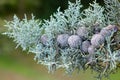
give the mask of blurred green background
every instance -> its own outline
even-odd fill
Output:
[[[1,33],[5,32],[6,30],[5,26],[4,28],[5,23],[4,20],[11,20],[14,14],[15,14],[20,17],[18,18],[23,18],[25,13],[28,16],[30,16],[32,12],[38,19],[48,19],[51,14],[56,11],[59,6],[61,7],[61,11],[65,10],[67,8],[68,0],[0,0],[0,80],[96,80],[93,78],[95,75],[95,73],[90,73],[92,72],[88,70],[87,72],[82,71],[78,73],[76,70],[72,75],[69,75],[65,74],[65,70],[61,69],[58,70],[54,73],[48,73],[47,67],[39,64],[37,64],[37,62],[33,60],[34,56],[34,54],[30,53],[28,54],[20,48],[15,49],[16,45],[13,41],[13,40],[7,37],[8,36],[3,36]],[[111,76],[111,80],[120,80],[119,74],[120,76],[120,72],[119,70],[116,74],[112,75]],[[84,8],[87,8],[89,4],[88,3],[93,1],[91,0],[82,0],[82,5],[83,3]],[[103,4],[103,0],[98,0],[98,1],[102,6]],[[75,2],[75,0],[71,0],[69,1]]]

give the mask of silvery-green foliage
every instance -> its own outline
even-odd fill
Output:
[[[52,68],[49,68],[54,64],[58,67],[56,68],[63,67],[68,71],[66,72],[72,72],[73,63],[76,63],[70,59],[74,58],[72,54],[73,54],[74,51],[74,54],[76,50],[72,50],[68,48],[69,49],[63,50],[58,50],[61,52],[57,52],[56,48],[58,47],[54,41],[55,38],[56,40],[57,35],[61,33],[68,33],[75,29],[76,28],[78,23],[80,20],[81,15],[80,8],[81,10],[81,5],[80,0],[76,0],[76,3],[73,3],[69,2],[69,4],[68,9],[67,9],[63,12],[59,11],[59,7],[57,11],[57,12],[52,15],[49,20],[44,20],[44,22],[42,26],[42,27],[46,28],[45,29],[44,33],[49,37],[49,45],[51,46],[45,47],[42,46],[44,45],[38,44],[35,49],[30,50],[31,52],[36,53],[35,59],[38,59],[38,63],[39,62],[50,67],[47,68],[51,71],[52,71]],[[79,64],[79,62],[78,62],[75,64]],[[44,56],[47,54],[47,57]],[[41,57],[41,55],[43,56],[45,57]],[[56,60],[56,56],[58,56],[57,58]],[[52,49],[54,50],[51,50]],[[60,55],[62,56],[59,56]]]
[[[102,78],[104,74],[108,73],[107,74],[107,75],[111,73],[111,71],[114,71],[117,67],[118,63],[119,65],[120,55],[120,50],[115,50],[113,51],[111,47],[111,39],[113,34],[110,35],[112,36],[106,37],[106,42],[107,44],[105,48],[104,46],[104,50],[99,51],[101,50],[97,50],[96,54],[100,57],[97,59],[101,61],[106,64],[104,66],[106,67],[102,69],[102,67],[100,73],[102,73],[102,75],[100,77]],[[103,51],[106,50],[106,52]]]
[[[35,53],[34,61],[35,60],[39,61],[37,62],[39,63],[47,66],[49,71],[52,72],[54,68],[51,68],[52,65],[56,65],[56,68],[60,66],[57,64],[61,63],[55,59],[56,54],[56,50],[52,47],[45,47],[41,44],[40,43],[38,44],[37,45],[35,48],[32,48],[28,51],[34,53]]]
[[[105,25],[105,17],[103,13],[104,11],[104,7],[101,7],[97,2],[96,4],[96,0],[91,4],[90,4],[89,8],[85,9],[82,13],[85,18],[83,19],[81,19],[80,23],[89,27],[90,27],[96,23],[96,22],[100,24],[100,27],[104,27]]]
[[[41,21],[37,20],[36,21],[33,15],[32,16],[32,17],[29,21],[26,16],[25,14],[25,18],[21,20],[15,15],[12,21],[6,21],[6,25],[4,26],[8,27],[8,31],[3,34],[5,34],[12,38],[14,38],[14,40],[17,44],[17,47],[20,46],[24,49],[22,50],[26,50],[28,48],[35,46],[35,44],[37,41],[37,40],[39,37],[41,33],[41,29],[42,30],[40,26],[41,25]]]
[[[113,39],[110,37],[114,35],[112,34],[106,37],[108,38],[104,37],[105,41],[101,37],[95,44],[94,41],[90,43],[87,47],[88,48],[85,53],[81,50],[81,44],[84,40],[82,37],[84,36],[86,41],[87,40],[91,40],[92,36],[97,34],[93,34],[92,29],[93,25],[98,24],[100,28],[106,27],[106,25],[114,24],[118,24],[119,20],[120,20],[118,14],[120,14],[118,10],[118,13],[116,8],[120,9],[119,5],[120,3],[116,0],[105,0],[106,7],[105,8],[100,6],[96,1],[96,0],[86,9],[82,11],[81,10],[82,6],[80,0],[76,0],[76,3],[73,3],[69,2],[68,9],[64,10],[64,12],[61,12],[59,7],[57,10],[57,12],[50,16],[50,19],[41,21],[34,18],[34,15],[29,21],[25,15],[25,18],[21,20],[16,16],[15,15],[12,21],[6,21],[6,27],[8,27],[8,31],[3,34],[5,34],[12,38],[14,38],[14,40],[18,45],[16,46],[20,46],[24,49],[22,50],[27,50],[30,52],[34,53],[35,55],[34,59],[38,61],[38,63],[45,65],[49,68],[47,69],[52,72],[59,68],[65,68],[68,73],[72,73],[75,69],[82,70],[86,70],[86,65],[90,67],[92,70],[96,71],[101,74],[108,73],[116,68],[117,62],[115,61],[120,61],[120,50],[115,50],[111,47],[112,45],[111,40]],[[62,34],[66,34],[70,35],[68,37],[72,35],[77,35],[79,39],[75,40],[74,39],[76,38],[71,39],[71,44],[77,42],[75,41],[79,42],[74,46],[78,45],[78,47],[74,48],[70,47],[70,45],[67,39],[65,44],[69,44],[69,45],[64,48],[61,48],[58,44],[57,40],[57,36]],[[89,30],[88,34],[86,29],[85,32],[80,30],[80,35],[75,32],[79,28],[85,27]],[[42,40],[46,40],[45,44],[42,42],[41,38],[44,34],[46,37]],[[99,47],[95,47],[95,46],[98,42]],[[107,12],[109,13],[105,13],[105,10],[111,10]],[[95,39],[95,42],[97,38],[99,39],[97,35]],[[106,66],[102,65],[105,63]],[[120,33],[119,34],[117,33],[118,37]],[[88,35],[86,37],[85,33],[86,34]],[[107,63],[109,64],[107,66],[106,62]],[[117,12],[115,15],[115,11]],[[99,64],[99,62],[101,63],[103,64]],[[100,46],[104,45],[103,46],[103,47]],[[118,7],[113,7],[116,6]],[[94,43],[95,45],[92,44]]]
[[[62,13],[59,9],[61,8],[58,8],[57,12],[52,15],[49,20],[45,20],[45,23],[43,25],[45,28],[45,33],[49,35],[51,37],[55,37],[55,35],[59,34],[60,33],[71,32],[69,31],[74,30],[74,27],[75,29],[77,24],[80,20],[81,15],[80,8],[81,10],[81,5],[80,0],[76,0],[76,3],[73,3],[69,2],[69,4],[68,9],[67,9],[63,12]],[[54,35],[54,36],[52,35],[53,33]]]
[[[74,30],[72,29],[76,28],[77,25],[80,20],[80,19],[82,15],[81,14],[82,10],[81,12],[82,5],[81,4],[81,0],[76,0],[76,3],[73,3],[69,2],[68,10],[67,8],[64,12],[64,13],[67,20],[67,22],[68,26],[67,24],[68,28],[69,29]]]
[[[77,68],[78,69],[82,69],[83,68],[81,62],[83,61],[79,59],[82,58],[81,51],[78,49],[68,48],[66,49],[62,49],[60,50],[61,54],[61,58],[60,56],[62,63],[61,67],[65,68],[68,74],[69,73],[70,74],[72,72]]]
[[[51,65],[52,67],[53,64],[56,65],[56,68],[63,67],[67,69],[70,69],[70,65],[72,65],[71,57],[68,58],[68,57],[72,52],[69,51],[70,49],[67,50],[67,51],[63,52],[63,51],[58,52],[58,51],[59,50],[55,49],[59,47],[57,46],[55,41],[58,34],[63,33],[70,33],[76,26],[80,19],[80,9],[81,7],[80,0],[76,0],[76,3],[73,3],[69,2],[69,4],[68,9],[67,9],[63,12],[62,13],[59,9],[61,8],[58,8],[57,12],[52,15],[51,15],[49,20],[44,20],[44,22],[42,26],[44,29],[44,34],[46,34],[47,35],[49,40],[48,41],[48,46],[44,47],[40,42],[35,48],[31,48],[30,51],[31,52],[35,53],[36,54],[35,59],[38,59],[38,63],[39,61],[40,63],[48,66],[49,71],[52,71]],[[62,55],[62,57],[58,56],[61,55]],[[68,50],[69,52],[69,54],[68,54]]]
[[[106,20],[108,24],[116,24],[120,25],[120,2],[117,0],[104,0],[105,4],[105,10],[107,11],[105,11],[107,15],[105,16],[107,17]]]
[[[59,10],[59,7],[57,12],[52,15],[54,16],[51,15],[49,20],[44,20],[43,28],[44,26],[45,28],[45,34],[47,34],[49,38],[55,38],[55,34],[56,35],[60,33],[63,33],[67,28],[67,21],[62,11],[61,13]]]

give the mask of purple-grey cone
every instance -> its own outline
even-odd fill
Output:
[[[63,48],[67,46],[68,46],[68,41],[69,35],[67,34],[60,34],[59,36],[58,34],[57,40],[58,46],[59,44],[61,48]]]
[[[79,27],[77,31],[77,35],[79,35],[81,37],[87,37],[88,35],[88,31],[86,27]]]
[[[91,40],[91,44],[96,48],[101,47],[99,46],[103,44],[105,40],[104,36],[103,36],[100,34],[96,34],[92,36]]]
[[[92,45],[91,44],[88,48],[88,52],[90,55],[95,53],[95,47]]]
[[[86,41],[82,42],[81,50],[86,53],[88,52],[88,48],[90,45],[90,41]]]
[[[113,25],[108,25],[108,26],[103,28],[100,32],[100,34],[104,36],[105,37],[107,37],[111,35],[113,31],[113,34],[115,31],[116,33],[118,29],[117,26]]]
[[[82,43],[82,39],[77,35],[71,35],[68,39],[68,43],[71,48],[79,48],[79,47],[81,44]]]

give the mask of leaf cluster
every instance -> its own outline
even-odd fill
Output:
[[[110,24],[113,24],[119,26],[120,22],[120,2],[117,0],[104,0],[105,4],[105,7],[100,6],[96,1],[93,1],[87,9],[82,10],[82,5],[80,0],[76,0],[76,3],[73,3],[69,2],[68,7],[69,8],[63,11],[65,12],[61,12],[59,7],[57,10],[57,12],[50,16],[50,19],[41,21],[42,20],[36,20],[33,15],[31,19],[29,21],[25,15],[25,18],[21,20],[16,16],[14,16],[12,21],[6,21],[6,25],[5,26],[9,29],[4,34],[9,36],[9,37],[14,39],[14,43],[15,41],[17,43],[17,47],[20,46],[24,49],[22,50],[27,50],[35,54],[35,60],[38,60],[38,63],[45,65],[48,67],[49,71],[53,72],[57,69],[63,67],[61,68],[65,68],[68,73],[72,72],[76,69],[81,70],[85,70],[89,67],[93,70],[99,73],[100,75],[99,80],[102,76],[101,75],[111,74],[110,73],[111,71],[117,68],[118,61],[119,63],[120,61],[120,50],[118,49],[113,49],[112,44],[113,34],[105,39],[106,41],[105,46],[102,48],[96,48],[96,51],[92,58],[92,64],[88,65],[89,61],[88,57],[89,55],[84,53],[79,49],[75,49],[68,47],[67,47],[63,49],[58,46],[56,39],[59,34],[70,34],[68,35],[76,34],[76,30],[80,27],[86,27],[89,31],[88,39],[90,39],[93,34],[92,29],[96,26],[100,28],[101,29],[105,27]],[[43,44],[41,40],[41,36],[45,34],[47,37],[47,45]],[[120,36],[119,32],[117,32],[116,36]],[[120,40],[117,40],[119,44]],[[95,24],[97,23],[98,25]]]

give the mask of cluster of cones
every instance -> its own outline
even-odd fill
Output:
[[[93,33],[94,33],[91,37],[91,39],[88,39],[89,34],[89,30],[85,27],[80,27],[77,29],[75,34],[71,35],[67,34],[59,34],[56,39],[57,43],[60,48],[64,48],[68,47],[73,48],[81,49],[81,51],[83,51],[85,53],[90,53],[90,54],[94,52],[93,50],[96,48],[99,48],[104,42],[105,44],[105,41],[106,37],[110,37],[110,36],[118,31],[118,27],[115,25],[108,25],[108,26],[101,29],[99,28],[94,27],[94,29]],[[43,34],[41,37],[41,43],[45,45],[47,44],[48,39],[47,35]]]

